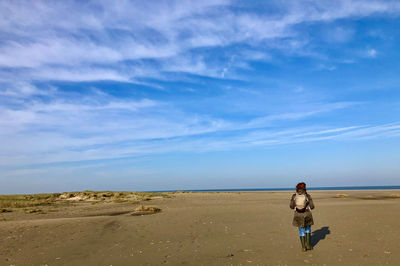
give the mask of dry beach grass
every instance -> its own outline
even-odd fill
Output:
[[[48,206],[57,207],[72,203],[73,202],[90,202],[94,204],[100,202],[130,203],[135,204],[143,201],[147,201],[152,199],[161,197],[163,198],[170,197],[170,195],[164,193],[148,192],[125,192],[103,191],[84,191],[82,192],[71,192],[57,193],[39,194],[17,195],[0,195],[0,212],[9,212],[22,210],[29,213],[38,212],[43,212],[41,207]]]

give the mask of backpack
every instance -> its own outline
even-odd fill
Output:
[[[306,194],[300,194],[296,193],[296,195],[294,199],[295,203],[296,210],[297,209],[301,209],[299,210],[306,208],[307,204],[307,198]]]

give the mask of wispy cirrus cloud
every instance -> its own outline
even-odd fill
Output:
[[[185,112],[172,103],[147,99],[134,100],[115,97],[95,88],[89,93],[68,93],[54,89],[47,95],[43,95],[41,90],[31,86],[25,94],[26,98],[24,103],[14,103],[0,108],[0,133],[2,148],[0,154],[3,166],[8,165],[39,164],[112,159],[160,153],[198,151],[213,151],[269,145],[276,145],[299,142],[311,142],[321,140],[381,136],[398,132],[398,125],[370,127],[366,126],[353,126],[337,128],[318,128],[308,127],[300,128],[295,125],[284,131],[277,125],[291,121],[299,121],[308,118],[331,113],[337,110],[351,108],[361,103],[353,102],[319,103],[297,112],[276,114],[242,120],[231,119]],[[29,98],[36,93],[46,98]],[[45,138],[46,145],[42,145]]]
[[[276,8],[281,12],[272,14],[259,12],[249,9],[237,10],[240,4],[233,1],[184,1],[172,1],[167,4],[137,1],[124,1],[111,6],[101,1],[86,2],[83,6],[79,1],[57,2],[40,1],[26,2],[2,1],[0,8],[4,14],[0,21],[0,31],[4,39],[0,44],[0,66],[21,71],[25,80],[60,80],[75,81],[104,80],[127,81],[142,74],[128,67],[122,68],[118,66],[108,69],[103,65],[114,64],[123,64],[128,66],[130,61],[149,59],[155,60],[162,64],[167,63],[160,69],[152,64],[145,67],[152,69],[145,75],[151,77],[158,76],[163,71],[171,71],[215,76],[216,72],[223,73],[225,67],[211,62],[206,52],[194,60],[198,48],[211,48],[228,47],[235,44],[243,44],[250,45],[252,49],[267,48],[296,51],[304,55],[313,55],[307,46],[311,40],[304,39],[296,26],[305,23],[325,22],[354,17],[360,17],[383,14],[399,14],[400,5],[395,1],[305,1],[277,4]],[[252,53],[240,53],[240,61],[255,60],[266,60],[264,55]],[[334,35],[342,41],[347,41],[351,31],[338,27]],[[54,75],[47,69],[56,67]],[[214,71],[206,70],[219,68]]]

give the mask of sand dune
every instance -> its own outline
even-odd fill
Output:
[[[315,192],[311,191],[316,207],[313,213],[315,224],[312,228],[314,251],[301,252],[297,229],[291,225],[293,212],[288,208],[291,192],[242,192],[220,193],[177,193],[171,198],[160,198],[148,202],[161,208],[161,212],[151,215],[134,215],[137,205],[126,203],[82,203],[61,207],[55,211],[47,211],[43,213],[31,213],[13,212],[0,214],[0,265],[158,265],[162,264],[177,265],[185,264],[190,265],[397,265],[400,260],[399,229],[400,198],[394,196],[400,191],[363,191]],[[348,196],[337,196],[344,193]]]

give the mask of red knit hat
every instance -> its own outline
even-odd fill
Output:
[[[306,190],[306,184],[303,182],[299,183],[296,185],[296,191],[302,190]]]

